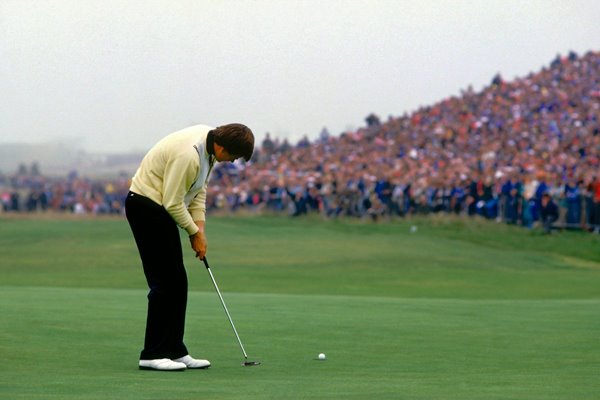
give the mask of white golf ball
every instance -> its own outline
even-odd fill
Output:
[[[418,229],[417,226],[414,225],[410,227],[412,228],[410,229],[411,233],[416,233]]]
[[[326,355],[324,353],[320,353],[318,356],[319,361],[320,360],[324,360],[326,359]]]

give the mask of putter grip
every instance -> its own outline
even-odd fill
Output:
[[[209,264],[208,264],[206,256],[202,259],[202,260],[206,268],[209,269]]]

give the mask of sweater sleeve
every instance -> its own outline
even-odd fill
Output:
[[[196,196],[188,208],[189,211],[192,217],[193,221],[205,221],[206,204],[207,190],[207,186],[205,185]]]
[[[189,235],[195,234],[198,229],[191,214],[186,208],[184,199],[187,192],[194,182],[198,173],[199,165],[197,161],[184,156],[179,155],[171,158],[167,161],[164,172],[162,193],[163,193],[162,205],[180,227],[186,230]]]

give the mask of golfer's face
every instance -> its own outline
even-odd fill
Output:
[[[215,158],[220,162],[232,162],[239,158],[231,154],[225,149],[221,147],[220,149],[215,149]]]

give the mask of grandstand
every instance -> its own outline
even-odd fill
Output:
[[[531,227],[549,217],[554,227],[582,228],[598,232],[600,225],[600,184],[598,175],[600,158],[600,52],[590,51],[582,56],[572,52],[565,56],[557,56],[546,68],[509,82],[497,74],[483,90],[466,89],[460,95],[444,99],[435,104],[383,121],[373,113],[367,117],[365,127],[335,136],[324,132],[312,143],[306,138],[294,145],[267,137],[249,163],[222,164],[215,169],[209,186],[208,207],[211,212],[235,212],[239,210],[287,213],[294,216],[317,212],[328,218],[347,216],[376,220],[411,215],[443,212],[481,217]],[[5,211],[50,209],[100,213],[121,211],[123,198],[128,187],[126,179],[96,181],[75,176],[59,179],[25,176],[2,177],[0,196]],[[543,193],[549,193],[560,213],[550,216],[542,203]]]

